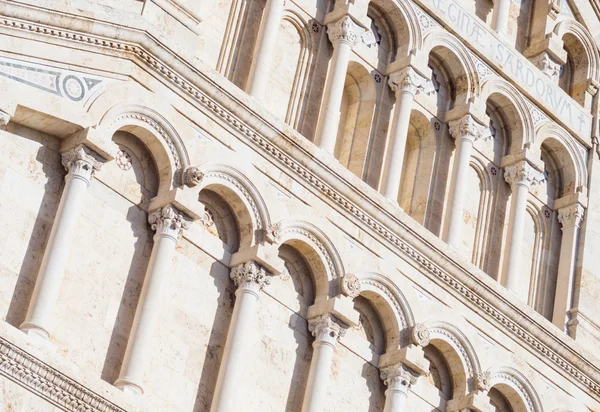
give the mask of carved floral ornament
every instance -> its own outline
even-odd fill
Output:
[[[344,17],[332,23],[328,24],[328,35],[331,42],[334,46],[340,42],[348,44],[352,46],[360,39],[365,30],[363,27],[354,22],[350,16],[344,16]]]
[[[352,274],[346,274],[342,279],[342,290],[343,294],[353,299],[360,295],[361,289],[361,285],[359,280],[356,275]]]
[[[283,233],[283,229],[282,225],[279,221],[278,223],[268,225],[264,231],[264,240],[271,244],[279,244],[281,240]]]
[[[184,170],[183,176],[183,183],[187,186],[192,188],[197,186],[201,183],[204,178],[204,174],[200,170],[198,167],[189,167]]]
[[[546,339],[538,336],[532,336],[530,331],[515,321],[510,314],[489,303],[476,294],[457,277],[423,255],[401,239],[393,232],[356,204],[347,199],[293,158],[266,139],[252,127],[248,125],[186,78],[182,76],[171,66],[137,45],[117,40],[31,23],[27,23],[7,17],[0,22],[4,26],[19,31],[32,32],[42,36],[66,39],[74,43],[95,44],[97,47],[130,53],[143,63],[157,69],[164,79],[191,96],[206,108],[213,112],[230,125],[259,148],[261,152],[267,152],[287,168],[292,170],[300,177],[331,198],[345,210],[365,223],[383,238],[413,261],[419,264],[433,276],[461,294],[464,298],[478,306],[482,311],[498,320],[503,326],[517,337],[526,341],[529,346],[555,364],[581,385],[596,394],[600,394],[600,386],[589,371],[576,366],[562,357],[555,346],[548,344]],[[66,397],[59,395],[60,401],[64,402]],[[78,401],[85,395],[77,395]],[[31,372],[31,367],[27,365],[27,370]],[[38,377],[40,373],[36,372],[34,376]],[[33,387],[29,382],[26,387]],[[57,388],[56,384],[48,387]]]
[[[429,345],[431,339],[431,335],[429,330],[423,323],[418,323],[413,326],[411,334],[413,342],[418,346],[425,347]]]
[[[475,376],[475,383],[477,390],[483,392],[487,393],[491,388],[491,374],[489,371],[485,371],[480,373]]]
[[[389,85],[393,92],[397,94],[402,92],[406,92],[414,95],[425,92],[428,80],[423,76],[418,73],[411,67],[408,67],[400,71],[392,73],[389,78]]]

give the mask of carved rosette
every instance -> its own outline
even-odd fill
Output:
[[[419,94],[425,90],[427,79],[418,73],[411,67],[408,67],[402,70],[391,74],[388,83],[393,92],[398,96],[403,92],[409,93],[413,95]]]
[[[429,329],[422,323],[418,323],[413,326],[411,334],[413,342],[418,346],[425,347],[429,345],[431,337]]]
[[[353,274],[346,274],[342,279],[342,291],[344,295],[349,297],[353,299],[360,295],[361,287],[360,280]]]
[[[528,187],[537,184],[541,181],[543,176],[541,172],[532,167],[527,161],[521,161],[504,168],[504,177],[507,183],[512,186],[520,184]]]
[[[185,215],[172,206],[171,205],[153,211],[149,214],[148,219],[152,229],[155,231],[157,236],[169,236],[177,240],[182,235],[183,231],[190,227],[190,222]]]
[[[248,261],[233,268],[230,273],[230,277],[238,288],[248,290],[256,293],[266,286],[270,284],[270,279],[264,268],[254,261]]]
[[[198,167],[187,167],[183,173],[183,182],[186,186],[191,187],[196,187],[201,183],[204,178],[204,174],[200,171]]]
[[[487,140],[491,135],[488,129],[474,120],[474,119],[469,113],[467,115],[458,120],[452,121],[449,122],[449,130],[450,134],[455,140],[464,139],[474,142],[482,138]]]
[[[480,373],[475,376],[475,384],[478,391],[487,393],[491,388],[491,374],[489,371],[485,371]]]
[[[80,145],[72,149],[62,153],[62,165],[67,169],[69,176],[76,177],[83,179],[89,185],[94,174],[96,172],[100,170],[103,164],[94,156],[93,152],[83,145]]]
[[[328,344],[334,347],[338,340],[338,339],[344,336],[346,332],[346,326],[344,325],[333,317],[329,315],[323,315],[309,320],[309,330],[315,338],[315,344]]]
[[[271,244],[279,244],[282,236],[282,231],[283,229],[281,223],[273,224],[268,225],[266,229],[264,229],[264,240]]]
[[[579,203],[575,203],[575,204],[568,206],[562,208],[558,210],[558,219],[562,226],[562,229],[570,228],[575,226],[579,227],[583,218],[585,210]]]
[[[380,376],[384,383],[389,389],[407,392],[411,385],[415,384],[418,378],[410,372],[403,364],[398,364],[386,367],[380,369]]]
[[[327,25],[329,39],[334,46],[340,43],[344,43],[352,46],[358,42],[365,31],[363,27],[354,22],[351,17],[347,15],[340,19]]]

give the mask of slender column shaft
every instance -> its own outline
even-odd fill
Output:
[[[396,102],[393,116],[393,121],[388,148],[388,152],[385,158],[382,183],[382,192],[384,196],[393,201],[397,201],[400,187],[406,143],[410,120],[410,116],[415,95],[422,90],[425,79],[409,67],[402,71],[394,74],[390,78],[389,84],[396,95]]]
[[[405,406],[410,386],[416,383],[417,378],[409,372],[402,364],[392,366],[381,369],[381,377],[388,388],[385,393],[386,398],[384,412],[405,412]]]
[[[522,273],[520,270],[520,260],[522,251],[522,247],[527,200],[530,186],[539,181],[539,172],[535,171],[526,161],[521,161],[505,168],[505,179],[511,185],[512,193],[512,197],[510,207],[510,214],[506,240],[504,273],[505,285],[507,288],[517,294],[523,301],[527,302],[529,293],[530,279],[531,273]]]
[[[211,412],[232,412],[242,410],[242,403],[239,397],[239,390],[246,362],[250,349],[249,338],[253,330],[260,290],[270,282],[264,269],[254,262],[250,261],[234,268],[231,273],[231,277],[238,287],[236,291],[236,299],[221,363],[211,408]]]
[[[81,212],[86,191],[90,184],[94,172],[100,169],[101,165],[84,146],[80,146],[62,154],[62,163],[68,171],[65,181],[65,185],[38,275],[26,318],[20,329],[27,333],[49,338],[54,310],[59,294],[76,224]]]
[[[336,345],[338,338],[346,331],[329,316],[323,316],[311,321],[309,328],[315,338],[313,345],[313,354],[301,412],[319,412],[323,410],[323,404],[325,399]]]
[[[555,296],[552,322],[562,330],[566,330],[566,326],[569,319],[568,313],[572,308],[577,246],[580,224],[583,217],[584,211],[583,207],[579,204],[575,204],[559,209],[558,218],[562,226],[562,237]]]
[[[339,122],[341,105],[345,83],[348,65],[353,45],[357,42],[364,29],[356,24],[348,15],[341,19],[328,25],[328,32],[329,38],[334,47],[334,50],[324,90],[319,119],[319,124],[315,141],[317,145],[329,153],[334,153]]]
[[[508,23],[510,10],[510,6],[511,0],[495,0],[494,5],[493,12],[492,25],[492,29],[498,33],[503,35],[507,35],[508,31]]]
[[[264,96],[272,70],[272,63],[278,35],[278,31],[283,11],[284,1],[280,0],[267,0],[264,10],[255,50],[247,87],[248,93],[260,100],[264,102]]]
[[[171,205],[153,212],[149,216],[149,221],[156,233],[154,237],[154,244],[135,315],[119,377],[115,383],[115,386],[127,392],[142,394],[144,389],[142,385],[148,354],[152,344],[152,339],[162,305],[161,305],[167,280],[171,272],[172,262],[179,236],[190,225]]]
[[[454,138],[456,142],[456,147],[450,184],[445,235],[445,241],[450,245],[457,248],[461,239],[461,228],[463,220],[463,213],[466,191],[469,185],[466,184],[473,145],[475,141],[482,137],[483,133],[483,127],[478,125],[470,115],[468,115],[459,120],[450,123],[450,133]]]

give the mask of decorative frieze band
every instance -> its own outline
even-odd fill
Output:
[[[4,339],[0,338],[0,374],[14,381],[60,408],[67,411],[78,411],[121,412],[125,411],[92,391],[49,366]]]
[[[10,18],[2,18],[0,22],[3,26],[36,34],[68,40],[84,44],[91,44],[111,50],[117,50],[130,53],[139,58],[141,63],[148,65],[162,75],[164,80],[188,94],[209,110],[256,145],[256,149],[262,151],[280,162],[282,166],[294,172],[312,187],[327,196],[333,203],[376,233],[384,243],[390,245],[405,257],[419,266],[423,271],[444,284],[450,290],[462,296],[468,304],[477,308],[480,313],[491,318],[532,348],[542,359],[555,364],[595,394],[600,396],[600,372],[584,372],[573,363],[568,361],[556,349],[551,349],[549,345],[562,345],[549,335],[543,340],[533,335],[530,331],[494,306],[478,293],[473,292],[472,286],[468,286],[446,271],[407,243],[381,223],[326,183],[319,177],[305,168],[302,164],[280,149],[206,94],[193,83],[189,81],[165,63],[138,45],[115,39],[109,39],[38,24],[24,22]],[[581,364],[593,368],[584,358],[577,354]],[[563,345],[558,349],[576,355],[567,347]],[[176,62],[180,61],[177,56],[169,55]],[[588,373],[596,374],[593,379]],[[472,276],[464,274],[472,281]],[[194,73],[202,77],[200,72]]]

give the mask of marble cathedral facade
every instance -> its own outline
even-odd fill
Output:
[[[599,142],[600,2],[583,0],[0,0],[0,307],[0,411],[363,412],[599,412],[600,406],[600,151]]]

